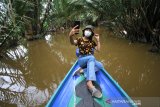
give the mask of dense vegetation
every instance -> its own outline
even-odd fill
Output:
[[[152,43],[152,47],[151,51],[160,51],[160,1],[158,0],[99,0],[1,0],[0,3],[0,48],[1,56],[3,51],[12,46],[17,45],[25,36],[27,39],[31,39],[43,37],[47,31],[55,31],[61,27],[68,28],[72,25],[73,20],[81,20],[82,23],[91,23],[95,25],[103,25],[107,28],[113,31],[115,35],[123,37],[128,39],[132,41],[132,42],[139,41],[147,43]]]

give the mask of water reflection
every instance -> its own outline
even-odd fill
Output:
[[[51,47],[53,46],[53,41],[52,43],[54,36],[50,35],[52,34],[47,34],[46,36],[45,34],[45,39],[47,44]]]
[[[28,64],[29,58],[27,58],[31,56],[28,56],[28,49],[21,45],[12,50],[8,50],[6,58],[0,61],[0,100],[2,104],[0,105],[5,106],[34,106],[41,105],[46,102],[49,98],[50,94],[57,88],[57,84],[54,81],[44,88],[37,87],[38,85],[32,81],[33,82],[28,82],[28,80],[29,80],[35,76],[34,73],[30,73],[33,71],[30,71],[28,66],[30,66],[29,62]],[[41,83],[44,83],[46,86],[48,83],[48,81],[44,81]],[[35,81],[40,81],[40,79],[36,80]],[[7,60],[10,59],[9,61]],[[18,59],[18,63],[17,61]],[[28,77],[29,75],[29,79]]]
[[[16,48],[8,50],[6,54],[7,54],[7,56],[13,60],[21,59],[21,58],[25,57],[27,53],[27,49],[22,45],[17,46]]]

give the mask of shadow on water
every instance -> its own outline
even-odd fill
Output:
[[[76,60],[75,51],[76,47],[70,45],[67,31],[63,33],[56,33],[52,35],[46,35],[45,40],[38,40],[29,42],[25,45],[21,45],[13,49],[8,50],[5,56],[5,59],[0,60],[0,105],[7,106],[44,106],[47,102],[59,84],[71,67]],[[160,66],[160,55],[154,54],[147,52],[149,46],[145,44],[138,44],[140,43],[133,44],[129,43],[129,41],[112,36],[112,34],[101,28],[101,29],[97,28],[95,32],[100,33],[101,37],[101,53],[95,53],[96,58],[102,62],[107,70],[129,95],[135,97],[156,97],[160,96],[160,93],[156,93],[160,90],[159,76],[160,72],[159,64]]]

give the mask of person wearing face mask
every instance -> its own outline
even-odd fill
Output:
[[[94,50],[99,51],[100,51],[100,47],[99,34],[96,34],[95,35],[93,26],[89,25],[82,30],[83,36],[75,39],[73,38],[78,32],[79,34],[79,29],[76,29],[77,26],[76,26],[70,31],[69,35],[70,39],[70,43],[73,45],[78,46],[78,50],[75,51],[77,51],[78,63],[81,68],[85,70],[83,71],[87,73],[86,74],[87,86],[92,95],[93,96],[99,98],[103,97],[102,96],[102,92],[101,94],[100,90],[96,89],[94,85],[93,86],[93,81],[96,81],[96,68],[100,69],[104,68],[103,67],[102,63],[98,62],[95,58],[93,54],[94,54]],[[96,41],[93,40],[93,36],[94,37]]]

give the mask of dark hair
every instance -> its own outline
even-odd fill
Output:
[[[92,29],[90,29],[92,32],[91,36],[87,38],[90,40],[91,41],[94,35],[94,31],[93,33]],[[82,30],[83,38],[85,36],[84,33],[84,31],[87,29],[83,29],[85,30]]]

